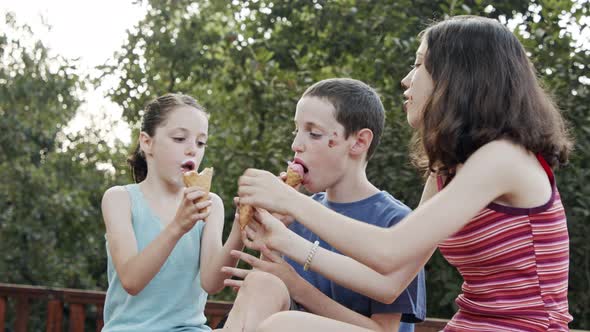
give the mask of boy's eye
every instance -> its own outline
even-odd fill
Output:
[[[319,139],[323,137],[323,134],[305,130],[312,139]],[[295,129],[292,133],[295,137],[298,133],[299,132],[298,129]]]
[[[203,148],[207,146],[207,143],[202,141],[197,141],[197,145],[199,148]]]
[[[176,142],[182,142],[186,139],[183,137],[173,137],[173,140]]]

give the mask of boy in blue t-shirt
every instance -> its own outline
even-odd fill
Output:
[[[396,312],[401,314],[401,322],[399,331],[413,331],[413,324],[407,324],[403,322],[412,323],[424,321],[426,304],[424,278],[423,270],[398,297],[392,304],[384,304],[343,287],[315,272],[309,270],[305,271],[303,267],[289,258],[284,258],[298,274],[328,296],[346,307],[369,318],[374,314],[379,314]],[[365,199],[349,203],[336,203],[328,201],[325,193],[314,194],[312,198],[334,211],[354,219],[372,224],[380,227],[389,228],[404,218],[411,210],[405,205],[386,192],[381,191]],[[311,242],[319,241],[319,247],[338,253],[337,250],[299,223],[295,221],[289,228],[295,233]]]
[[[351,79],[327,79],[319,82],[308,88],[298,102],[295,117],[296,130],[291,149],[296,153],[293,162],[300,165],[304,170],[303,186],[314,195],[315,200],[335,211],[349,217],[381,227],[389,227],[401,221],[411,210],[386,192],[381,191],[369,182],[365,172],[367,163],[377,149],[384,124],[384,109],[377,93],[365,83]],[[393,303],[385,304],[373,299],[389,302],[372,293],[371,299],[335,283],[320,274],[305,269],[297,263],[289,259],[284,260],[276,254],[265,250],[263,260],[238,251],[231,253],[253,266],[254,270],[245,270],[224,266],[223,271],[245,280],[226,279],[226,285],[240,288],[224,329],[228,331],[252,331],[262,321],[276,312],[287,310],[301,310],[373,330],[382,331],[413,331],[413,323],[422,321],[426,315],[424,273],[422,269],[405,290],[401,291]],[[318,241],[320,247],[338,253],[332,247],[296,221],[289,225],[289,230],[311,242]],[[250,236],[254,238],[253,229],[249,228]],[[283,217],[284,223],[289,223],[288,217]],[[245,239],[245,243],[254,243]],[[362,290],[365,294],[371,291]]]

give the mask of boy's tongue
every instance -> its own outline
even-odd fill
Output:
[[[302,165],[297,163],[291,163],[289,166],[289,168],[298,173],[302,179],[304,176],[304,169]]]

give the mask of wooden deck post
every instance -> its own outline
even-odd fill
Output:
[[[0,331],[5,331],[5,327],[6,311],[6,298],[4,297],[0,297]]]
[[[15,332],[27,332],[27,325],[29,317],[29,303],[28,299],[25,295],[21,295],[17,297],[16,307],[16,311]]]
[[[103,311],[104,309],[103,305],[96,305],[97,309],[96,326],[96,332],[100,332],[102,329],[104,325]]]
[[[85,309],[83,304],[75,303],[70,303],[70,311],[69,328],[69,332],[84,332],[85,313]]]
[[[56,299],[52,299],[48,301],[47,309],[46,332],[62,332],[63,310],[63,305],[61,301]]]

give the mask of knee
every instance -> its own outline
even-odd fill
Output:
[[[265,332],[284,331],[288,327],[293,327],[296,322],[299,312],[293,311],[283,311],[272,315],[266,319],[257,327],[256,332]]]
[[[275,293],[284,294],[288,295],[288,290],[286,286],[282,280],[274,275],[266,272],[258,271],[251,271],[246,277],[243,284],[242,288],[246,289],[251,290],[260,294],[267,293]]]
[[[274,303],[279,306],[281,310],[287,310],[290,305],[290,297],[288,289],[284,282],[281,279],[274,275],[266,272],[258,271],[251,271],[246,277],[240,290],[257,298],[259,298],[263,295],[267,295],[267,300]]]

